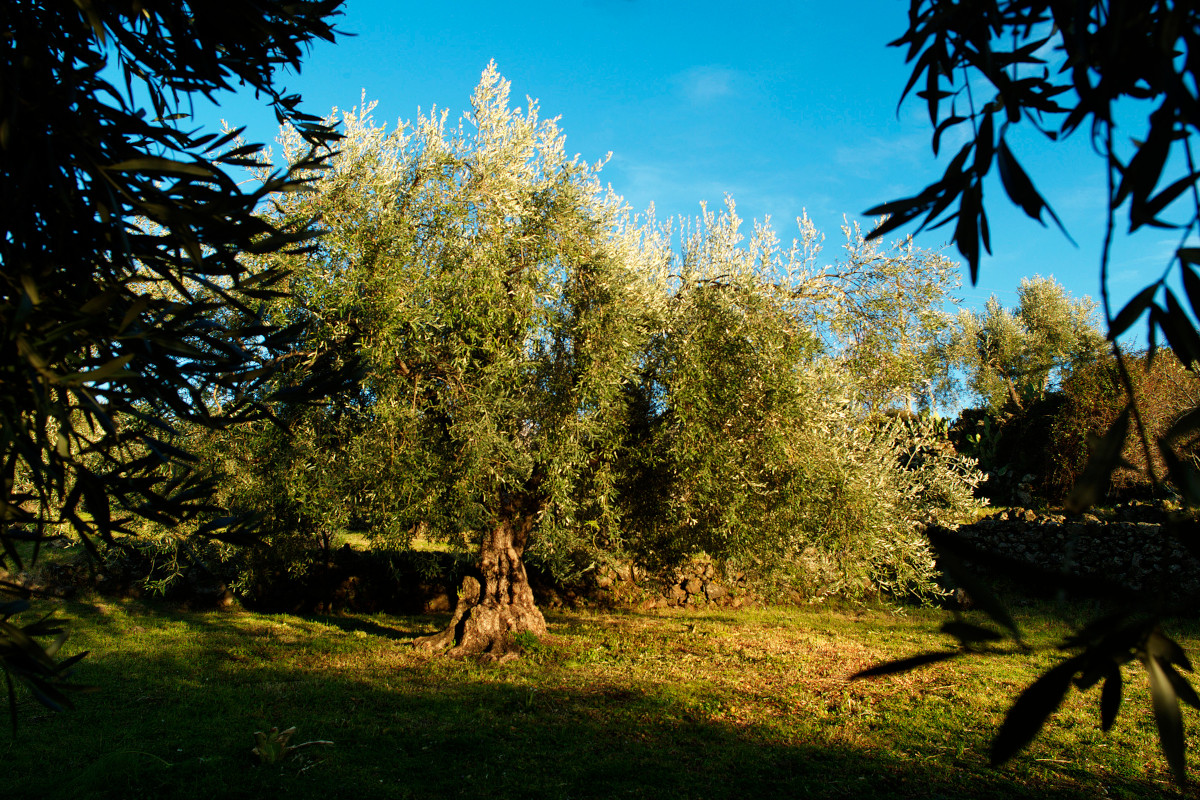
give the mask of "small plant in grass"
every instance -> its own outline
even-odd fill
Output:
[[[291,754],[303,748],[315,745],[333,745],[333,741],[319,740],[311,741],[296,745],[289,744],[291,737],[295,734],[297,729],[293,726],[281,732],[277,727],[272,727],[269,732],[258,731],[254,733],[256,744],[251,753],[256,756],[261,764],[268,765],[280,763]]]
[[[543,648],[541,642],[537,635],[529,631],[520,631],[513,635],[514,642],[523,652],[530,653],[534,653]]]
[[[523,658],[527,659],[543,667],[558,665],[569,659],[570,653],[564,650],[561,641],[557,641],[552,637],[540,637],[530,632],[519,632],[513,636],[513,643]]]

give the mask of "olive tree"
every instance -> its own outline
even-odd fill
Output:
[[[1017,291],[1018,299],[1015,308],[1005,309],[994,294],[989,298],[983,311],[960,310],[952,333],[951,360],[963,369],[971,392],[993,411],[998,411],[1007,404],[1019,411],[1040,398],[1075,368],[1087,365],[1106,352],[1107,344],[1095,320],[1095,303],[1088,296],[1075,301],[1054,278],[1022,278]]]
[[[566,156],[561,132],[531,104],[524,110],[510,108],[509,86],[490,65],[457,127],[436,111],[390,130],[372,121],[372,104],[340,115],[340,151],[309,193],[279,198],[280,220],[318,215],[325,234],[313,252],[263,261],[290,270],[290,296],[272,312],[305,325],[309,351],[358,363],[359,390],[324,407],[280,413],[299,443],[286,449],[307,467],[281,464],[273,444],[261,451],[270,471],[229,477],[230,496],[287,498],[280,521],[302,531],[353,524],[394,543],[422,536],[472,544],[480,555],[448,629],[420,644],[501,656],[516,633],[545,631],[522,562],[527,553],[562,573],[588,568],[574,559],[627,549],[661,562],[703,550],[717,557],[787,559],[815,547],[835,568],[839,553],[858,554],[863,580],[902,591],[931,589],[932,561],[915,525],[926,493],[903,465],[895,438],[869,422],[836,349],[818,330],[904,278],[874,279],[869,272],[922,259],[861,257],[844,267],[820,267],[816,231],[802,224],[800,239],[785,249],[765,223],[744,243],[732,202],[722,214],[706,212],[673,253],[671,226],[629,217],[618,197],[600,189],[596,167]],[[959,464],[940,475],[969,496],[970,471]],[[284,157],[302,152],[294,135],[284,133]]]
[[[341,116],[344,138],[328,172],[316,179],[313,192],[279,199],[282,220],[318,214],[327,233],[313,252],[279,260],[292,274],[292,298],[279,313],[306,322],[317,350],[350,346],[360,361],[361,385],[357,398],[322,411],[339,428],[354,514],[377,534],[406,542],[416,535],[473,541],[479,555],[478,569],[465,580],[454,619],[445,631],[420,642],[428,648],[452,646],[455,653],[503,654],[517,633],[544,634],[545,622],[534,602],[522,556],[534,541],[544,561],[564,557],[582,535],[602,535],[615,526],[614,460],[624,415],[624,387],[633,376],[646,334],[644,309],[659,257],[655,237],[630,221],[618,198],[600,188],[596,166],[567,155],[563,134],[531,101],[524,110],[509,105],[509,85],[490,64],[457,127],[448,127],[446,113],[430,113],[390,131],[373,123],[370,104]],[[294,134],[285,135],[285,156],[304,152]]]
[[[955,393],[949,351],[953,321],[948,311],[958,304],[959,265],[941,253],[916,247],[910,236],[885,246],[864,236],[858,222],[842,226],[844,256],[811,277],[804,290],[816,318],[809,323],[822,335],[831,354],[837,356],[848,376],[853,377],[862,405],[878,412],[898,405],[911,412],[916,407],[929,408],[953,401]]]
[[[768,224],[758,224],[746,242],[732,199],[720,213],[706,210],[694,226],[684,228],[666,287],[670,301],[655,308],[653,331],[637,383],[629,387],[630,424],[622,479],[626,545],[652,566],[669,567],[699,552],[769,577],[777,575],[816,594],[858,595],[881,592],[928,597],[937,592],[932,555],[920,531],[921,522],[943,510],[951,517],[969,510],[975,475],[969,462],[935,447],[919,460],[906,448],[931,444],[936,436],[910,436],[897,422],[883,422],[862,400],[864,380],[846,365],[867,360],[870,341],[864,337],[839,350],[838,334],[854,329],[842,316],[887,300],[879,287],[921,277],[900,278],[891,271],[909,250],[902,244],[898,261],[859,251],[846,264],[821,265],[818,233],[802,218],[799,239],[783,249]],[[875,399],[888,406],[907,387],[898,370],[876,385]]]

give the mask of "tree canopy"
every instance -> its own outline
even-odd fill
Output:
[[[669,300],[658,315],[637,384],[630,389],[630,430],[625,457],[626,545],[651,565],[701,553],[750,569],[779,569],[814,593],[924,595],[936,591],[927,544],[917,531],[917,519],[944,511],[959,514],[971,505],[972,472],[961,459],[932,457],[918,466],[903,450],[932,432],[900,429],[877,412],[907,400],[914,382],[896,375],[919,374],[920,365],[903,364],[912,374],[861,368],[892,358],[904,343],[856,339],[848,317],[871,305],[876,313],[941,315],[939,304],[923,305],[920,294],[899,299],[890,291],[899,282],[928,288],[926,299],[944,297],[944,266],[938,255],[914,250],[904,241],[887,257],[870,248],[853,251],[845,261],[822,265],[819,235],[804,217],[799,239],[783,249],[769,226],[759,223],[745,242],[732,200],[720,214],[707,209],[694,227],[684,229],[668,282],[660,289]],[[911,271],[901,279],[894,272],[900,263]]]
[[[317,38],[333,41],[337,0],[314,0],[283,5],[91,2],[13,0],[0,7],[3,59],[0,98],[0,367],[4,375],[0,412],[0,560],[18,565],[49,538],[74,533],[90,544],[143,519],[170,525],[211,511],[211,486],[191,470],[193,458],[172,441],[180,423],[215,428],[255,416],[294,329],[262,319],[258,306],[278,292],[283,271],[249,271],[244,254],[303,251],[315,235],[307,219],[277,226],[257,212],[267,197],[300,188],[323,161],[314,149],[336,140],[336,133],[298,109],[299,98],[276,86],[277,69],[299,70],[305,46]],[[238,132],[221,135],[188,129],[190,101],[195,93],[214,100],[236,86],[252,86],[310,144],[309,156],[247,189],[238,183],[232,172],[261,162],[259,145],[232,146]],[[49,623],[19,627],[12,618],[26,603],[16,600],[0,608],[0,658],[7,673],[30,682],[38,699],[56,707],[66,700],[49,682],[62,670],[32,636],[59,632]]]
[[[824,271],[821,289],[826,293],[813,304],[821,313],[815,327],[824,331],[827,343],[853,378],[863,404],[876,411],[899,405],[911,411],[914,407],[931,408],[951,403],[955,393],[947,350],[952,325],[947,310],[958,304],[959,265],[941,253],[915,247],[910,236],[883,248],[878,241],[865,238],[858,223],[843,225],[845,258]]]
[[[287,536],[327,538],[350,526],[395,546],[430,537],[477,549],[480,564],[464,584],[456,619],[428,644],[503,657],[514,634],[545,629],[527,587],[525,556],[563,576],[585,572],[605,559],[630,553],[664,569],[693,554],[799,569],[800,554],[821,563],[827,591],[935,592],[931,555],[915,524],[930,507],[960,511],[971,504],[972,469],[954,456],[913,459],[911,435],[868,415],[862,399],[869,384],[874,409],[907,403],[931,373],[923,366],[899,368],[944,332],[940,304],[953,284],[946,260],[903,242],[885,253],[860,241],[845,263],[819,264],[819,234],[803,219],[799,239],[785,248],[765,223],[744,240],[732,201],[675,232],[672,224],[634,216],[598,180],[599,167],[567,155],[562,132],[536,106],[512,108],[508,84],[491,64],[457,126],[435,111],[391,129],[374,122],[372,103],[327,119],[342,126],[340,151],[309,191],[281,197],[270,215],[275,226],[318,215],[325,235],[311,251],[262,257],[260,269],[289,271],[288,296],[271,305],[270,317],[303,325],[302,351],[359,368],[357,390],[325,405],[277,404],[276,416],[292,433],[286,439],[264,424],[210,439],[211,464],[225,498],[249,511],[266,511],[273,552]],[[845,318],[867,307],[906,335],[885,341],[857,335]],[[284,159],[303,158],[308,149],[295,132],[283,131]],[[875,370],[886,359],[897,369]]]
[[[624,420],[623,384],[631,378],[645,333],[644,296],[657,256],[655,245],[596,180],[597,167],[567,155],[555,121],[542,118],[533,102],[524,110],[509,106],[509,85],[491,64],[458,127],[447,128],[445,113],[428,115],[390,132],[372,122],[369,106],[343,115],[343,147],[312,193],[280,200],[279,224],[318,213],[329,232],[312,252],[280,259],[293,272],[292,298],[279,313],[305,322],[319,349],[351,348],[362,361],[358,399],[320,411],[326,443],[338,442],[344,479],[354,486],[344,501],[375,534],[406,542],[415,534],[459,541],[468,536],[482,549],[481,598],[452,639],[461,651],[498,652],[512,633],[545,630],[526,581],[521,555],[534,533],[542,557],[554,561],[586,523],[598,536],[615,527],[614,460],[617,429]],[[286,157],[303,156],[303,142],[292,132],[286,142]]]
[[[951,361],[965,369],[970,390],[994,412],[1008,405],[1019,411],[1039,399],[1073,369],[1090,363],[1105,352],[1106,342],[1094,319],[1095,304],[1090,298],[1072,299],[1053,278],[1022,278],[1017,291],[1018,299],[1015,308],[1005,309],[994,295],[989,298],[983,311],[960,310],[952,336]]]

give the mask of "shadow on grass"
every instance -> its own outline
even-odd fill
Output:
[[[369,636],[398,641],[414,638],[429,632],[430,627],[449,621],[451,614],[416,614],[399,617],[383,617],[400,625],[385,625],[365,616],[352,616],[261,612],[221,611],[195,611],[161,602],[147,601],[129,601],[137,616],[151,619],[172,621],[185,625],[216,632],[235,632],[241,635],[254,634],[253,625],[249,631],[239,623],[248,616],[260,620],[277,620],[292,623],[299,621],[316,626],[335,628],[346,633],[361,632]],[[83,602],[74,603],[75,613],[67,616],[79,616],[80,609],[88,619],[88,625],[101,630],[116,630],[122,626],[125,615],[120,601],[95,603]],[[110,609],[117,609],[116,615],[110,614]]]
[[[299,618],[336,628],[347,633],[361,632],[370,636],[394,641],[411,640],[428,632],[425,622],[449,622],[450,614],[417,616],[400,619],[411,624],[403,628],[382,625],[370,619],[358,617],[324,616],[305,615]]]
[[[782,715],[777,724],[744,724],[716,719],[703,696],[676,692],[674,685],[622,678],[616,671],[590,685],[576,680],[568,665],[513,664],[494,666],[413,658],[400,640],[405,631],[363,620],[323,618],[318,623],[346,633],[303,645],[318,650],[303,670],[291,661],[287,637],[247,636],[244,618],[159,611],[157,620],[195,632],[173,647],[96,655],[86,661],[86,680],[103,688],[66,715],[25,714],[20,737],[4,746],[7,797],[134,798],[142,797],[437,798],[465,797],[510,798],[932,798],[1087,797],[1103,788],[1109,796],[1148,797],[1161,791],[1145,782],[1100,781],[1084,772],[1028,782],[932,751],[891,752],[879,742],[843,737],[836,730]],[[311,739],[333,740],[334,746],[313,745],[277,765],[257,765],[250,754],[253,731],[297,726],[296,743]],[[126,633],[112,620],[109,633]],[[376,657],[365,668],[365,652]]]

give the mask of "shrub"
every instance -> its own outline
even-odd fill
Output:
[[[1182,413],[1195,406],[1200,393],[1200,378],[1185,368],[1169,349],[1160,349],[1152,360],[1145,354],[1135,354],[1125,357],[1143,423],[1150,443],[1149,454],[1132,427],[1122,455],[1128,466],[1119,467],[1111,476],[1110,493],[1118,496],[1143,494],[1155,491],[1155,483],[1165,477],[1165,466],[1155,442]],[[1053,421],[1048,439],[1046,485],[1052,496],[1062,496],[1074,486],[1087,462],[1089,436],[1102,434],[1116,419],[1129,400],[1114,357],[1075,368],[1062,385],[1063,405]],[[1181,443],[1181,453],[1195,458],[1198,449],[1194,441]]]
[[[759,418],[754,448],[739,452],[740,437],[719,437],[726,421],[708,416],[691,422],[694,427],[713,427],[714,460],[712,482],[698,480],[696,459],[684,460],[676,447],[680,439],[702,437],[701,431],[661,432],[643,447],[655,459],[634,482],[636,502],[628,519],[626,546],[643,567],[664,571],[703,551],[732,567],[756,574],[761,581],[800,589],[810,596],[838,595],[852,597],[880,594],[927,599],[940,593],[933,557],[922,528],[930,521],[952,522],[972,516],[979,507],[972,494],[980,476],[973,463],[950,448],[943,426],[927,416],[905,421],[871,417],[852,401],[851,394],[832,372],[822,373],[819,364],[797,382],[802,389],[789,399],[786,412],[777,408]]]

